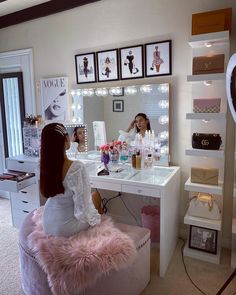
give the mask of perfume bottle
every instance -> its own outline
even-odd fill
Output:
[[[137,151],[136,156],[136,169],[141,169],[142,155],[141,157],[140,151]]]

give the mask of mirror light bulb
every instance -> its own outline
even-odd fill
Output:
[[[137,90],[135,86],[129,86],[125,88],[125,93],[128,95],[133,95],[137,93]]]
[[[77,109],[80,110],[82,109],[82,106],[79,104],[78,103]]]
[[[72,119],[73,124],[74,123],[76,122],[76,118],[74,116]]]
[[[81,94],[81,90],[77,90],[76,93],[77,96],[80,96]]]
[[[149,85],[143,85],[140,87],[140,91],[143,93],[150,93],[152,91],[152,87]]]
[[[161,125],[167,124],[169,121],[169,117],[166,115],[162,116],[160,116],[158,120]]]
[[[75,95],[75,91],[73,90],[69,93],[73,96]]]
[[[170,107],[169,106],[169,102],[166,100],[160,100],[158,103],[159,107],[163,109]]]
[[[72,104],[71,109],[75,110],[73,109],[75,109],[75,104]]]

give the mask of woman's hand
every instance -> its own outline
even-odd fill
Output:
[[[104,212],[102,206],[102,199],[100,193],[98,191],[94,191],[93,193],[92,191],[92,199],[93,203],[99,214],[103,214]]]
[[[136,122],[135,118],[130,124],[126,131],[127,132],[128,132],[135,127]]]

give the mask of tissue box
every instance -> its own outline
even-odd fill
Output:
[[[209,33],[214,32],[218,32],[226,30],[227,31],[231,31],[232,21],[232,8],[228,8],[224,9],[217,10],[211,11],[209,11],[201,13],[197,13],[192,15],[192,35]]]
[[[193,102],[193,112],[196,113],[219,113],[220,111],[221,99],[219,98],[205,99],[207,98],[200,98],[198,99],[194,99]]]
[[[218,183],[219,169],[213,168],[202,168],[192,167],[191,170],[191,182],[196,183],[206,184],[213,185],[218,185]]]
[[[193,75],[206,74],[223,73],[224,71],[224,54],[218,54],[210,57],[204,56],[193,57],[193,65],[192,69]]]

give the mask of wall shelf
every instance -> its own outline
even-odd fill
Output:
[[[186,191],[197,192],[203,192],[211,194],[220,195],[224,194],[223,193],[223,183],[221,182],[220,181],[218,186],[214,185],[210,185],[194,183],[191,182],[190,177],[186,182],[184,188]]]
[[[191,216],[187,213],[185,215],[184,219],[184,223],[189,225],[193,225],[202,227],[212,229],[219,231],[221,231],[221,224],[222,224],[221,220],[214,220],[203,218]]]
[[[225,80],[226,76],[226,74],[224,73],[218,73],[216,74],[208,74],[192,75],[188,75],[187,77],[187,81],[190,82],[199,82],[210,81]]]
[[[194,149],[190,148],[185,150],[185,154],[190,156],[194,156],[209,157],[218,158],[223,159],[224,157],[224,150],[210,150],[198,149]]]
[[[226,114],[224,113],[187,113],[186,115],[186,119],[190,119],[193,120],[191,119],[200,120],[219,120],[226,119]]]
[[[205,44],[208,43],[212,43],[213,47],[215,45],[221,45],[224,43],[229,43],[229,31],[220,31],[222,32],[218,32],[203,34],[195,35],[190,37],[188,43],[192,48],[205,47]]]

